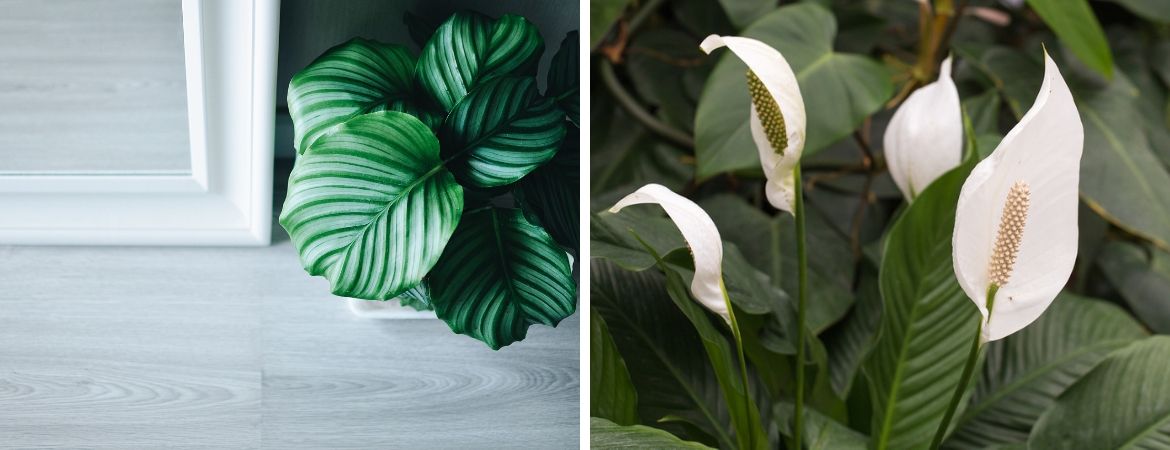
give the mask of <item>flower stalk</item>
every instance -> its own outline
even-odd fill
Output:
[[[939,449],[959,404],[962,399],[973,376],[974,370],[984,343],[982,334],[983,320],[979,319],[972,344],[961,376],[942,419],[932,441],[930,448],[934,450]],[[993,284],[988,287],[987,295],[988,301],[987,306],[989,312],[993,308],[995,295],[998,289],[997,285]]]
[[[806,330],[807,262],[805,228],[805,214],[800,166],[798,163],[794,169],[795,184],[794,197],[794,215],[797,244],[798,267],[797,342],[797,362],[794,428],[793,432],[794,448],[801,449],[801,443],[803,431],[803,410],[805,390],[805,366]]]

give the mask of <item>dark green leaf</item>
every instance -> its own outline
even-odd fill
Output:
[[[383,300],[393,298],[418,284],[436,262],[460,220],[463,204],[463,190],[439,161],[438,140],[424,124],[412,116],[397,112],[380,112],[360,116],[340,125],[331,133],[322,137],[297,160],[290,176],[288,192],[279,222],[288,232],[306,270],[312,275],[329,278],[333,293],[341,296]]]
[[[866,450],[868,442],[868,437],[842,424],[815,410],[805,409],[806,420],[804,424],[804,437],[807,449],[822,450]],[[786,403],[777,403],[774,407],[775,412],[774,419],[781,429],[781,433],[790,436],[794,417],[794,404]]]
[[[625,359],[638,396],[638,408],[642,422],[683,434],[687,430],[677,419],[664,423],[659,420],[668,416],[681,418],[706,434],[714,437],[720,448],[733,448],[734,442],[729,434],[728,413],[711,366],[701,351],[702,344],[694,328],[667,296],[664,276],[657,271],[629,272],[604,259],[593,259],[591,265],[591,310],[596,311],[603,317],[618,349]]]
[[[1148,20],[1163,23],[1170,23],[1170,9],[1163,0],[1110,0],[1116,3],[1121,4],[1132,12]]]
[[[1170,336],[1153,336],[1113,352],[1101,363],[1062,394],[1036,425],[1029,439],[1029,449],[1158,449],[1170,447],[1170,386],[1166,374],[1170,373]]]
[[[812,154],[851,133],[865,117],[877,111],[892,94],[892,84],[885,68],[867,57],[834,52],[832,46],[836,30],[836,22],[831,12],[814,3],[802,3],[783,7],[765,16],[743,32],[744,36],[758,39],[778,49],[791,65],[799,82],[807,114],[805,154]],[[759,170],[758,155],[749,130],[750,103],[745,76],[746,66],[728,51],[722,50],[721,59],[706,84],[696,117],[696,138],[697,178],[704,179],[726,171]]]
[[[429,276],[436,314],[457,333],[469,335],[496,349],[524,338],[529,325],[537,323],[554,326],[574,312],[576,307],[576,292],[567,255],[544,230],[527,222],[519,210],[490,207],[464,215],[442,256]]]
[[[562,41],[558,50],[552,59],[547,76],[546,96],[553,99],[556,103],[565,113],[567,118],[576,125],[580,127],[579,56],[579,33],[571,30]]]
[[[402,111],[414,115],[433,129],[442,118],[428,111],[416,100],[413,88],[415,58],[401,46],[384,44],[360,38],[356,38],[330,49],[307,67],[295,75],[289,85],[287,100],[294,127],[294,146],[300,154],[321,136],[337,125],[362,114],[383,110]]]
[[[637,412],[637,394],[633,387],[627,367],[613,340],[603,319],[596,310],[591,310],[590,325],[590,378],[591,392],[590,410],[592,416],[608,419],[620,425],[634,425],[638,423]]]
[[[437,29],[423,49],[418,62],[417,77],[421,85],[435,103],[441,106],[444,111],[451,111],[460,100],[479,85],[500,77],[509,76],[535,76],[540,57],[544,48],[543,40],[537,28],[522,17],[514,15],[506,15],[494,20],[484,15],[472,12],[459,12],[454,14]]]
[[[592,449],[645,449],[649,448],[672,449],[709,449],[710,447],[694,442],[684,441],[665,431],[640,425],[628,426],[622,426],[605,419],[593,417],[591,421],[590,432],[590,444]]]
[[[479,187],[494,187],[513,183],[554,157],[565,134],[564,115],[549,99],[540,97],[534,79],[506,77],[483,83],[458,103],[443,123],[439,132],[443,157],[460,182]]]
[[[971,167],[963,166],[949,172],[932,183],[911,205],[892,227],[888,236],[880,271],[880,289],[884,304],[879,329],[879,337],[863,367],[869,383],[873,411],[871,430],[873,449],[926,449],[943,415],[965,362],[971,342],[976,334],[980,316],[975,306],[960,289],[953,270],[951,241],[958,193]]]
[[[1103,31],[1092,11],[1087,0],[1027,0],[1028,4],[1052,29],[1062,42],[1082,61],[1087,65],[1108,78],[1112,76],[1113,68],[1113,58]]]
[[[828,351],[828,358],[832,388],[842,398],[847,398],[860,369],[861,364],[870,351],[877,334],[882,308],[882,302],[876,268],[870,269],[868,265],[863,265],[859,286],[855,294],[854,307],[840,323],[829,329],[823,337]]]
[[[575,136],[571,136],[563,141],[562,147],[552,160],[542,166],[521,180],[519,187],[514,193],[519,203],[531,222],[536,223],[545,229],[559,243],[566,248],[577,249],[579,245],[580,215],[579,195],[580,191],[579,160],[578,140]]]
[[[414,287],[400,294],[397,298],[402,306],[407,306],[419,311],[432,311],[430,292],[425,280]]]
[[[1005,339],[987,344],[985,364],[967,411],[958,419],[955,431],[946,444],[948,448],[982,448],[998,444],[1025,443],[1033,425],[1063,391],[1113,351],[1145,336],[1145,332],[1127,313],[1114,305],[1069,294],[1062,294],[1036,322]]]
[[[758,19],[775,8],[777,2],[773,0],[718,0],[733,25],[740,30],[746,28]]]
[[[590,220],[590,234],[591,256],[595,258],[607,258],[627,270],[640,271],[654,266],[656,261],[645,249],[631,231],[635,232],[660,255],[666,255],[678,249],[686,248],[686,244],[677,228],[671,220],[655,212],[628,209],[619,214],[603,212],[593,214]]]
[[[1145,248],[1133,243],[1114,241],[1105,245],[1098,260],[1098,264],[1107,279],[1119,292],[1129,306],[1143,323],[1156,333],[1170,333],[1170,254],[1157,248]]]

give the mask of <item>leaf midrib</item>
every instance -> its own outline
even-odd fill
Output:
[[[438,164],[422,176],[411,182],[396,195],[376,214],[354,235],[357,236],[365,235],[373,224],[381,217],[389,212],[392,207],[421,184],[435,175],[444,168],[444,164]],[[348,253],[358,239],[352,239],[343,247],[341,251],[343,255]]]

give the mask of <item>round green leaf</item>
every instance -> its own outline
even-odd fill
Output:
[[[1170,371],[1170,336],[1154,336],[1138,342],[1114,352],[1079,381],[1062,394],[1036,425],[1029,440],[1029,449],[1161,449],[1170,447],[1170,382],[1166,376]]]
[[[451,170],[461,182],[478,187],[494,187],[513,183],[554,157],[565,134],[564,115],[549,99],[540,97],[534,79],[530,77],[522,78],[507,77],[498,79],[479,86],[456,105],[440,128],[439,134],[442,145],[442,154]]]
[[[329,50],[293,77],[289,85],[287,101],[294,126],[294,147],[302,154],[310,145],[331,128],[361,114],[383,110],[402,111],[414,115],[432,127],[436,126],[441,118],[422,107],[414,97],[413,86],[415,59],[405,48],[360,38],[356,38]]]
[[[850,134],[865,117],[877,111],[892,94],[893,89],[886,68],[865,56],[833,52],[833,41],[838,27],[832,12],[816,4],[806,2],[780,8],[758,20],[743,32],[743,36],[754,38],[774,47],[783,54],[796,74],[806,108],[807,120],[805,154],[811,154]],[[745,77],[746,65],[728,51],[723,56],[706,83],[696,115],[696,175],[702,179],[727,171],[759,170],[758,154],[749,129],[750,101]]]
[[[490,207],[465,215],[430,277],[433,306],[438,317],[443,319],[455,332],[475,337],[495,350],[524,338],[528,327],[535,323],[555,326],[576,309],[576,291],[567,255],[544,230],[527,222],[519,210]]]
[[[569,120],[576,125],[580,126],[579,60],[579,33],[571,30],[562,41],[558,50],[552,59],[547,76],[546,96],[552,98],[565,113]]]
[[[543,40],[537,28],[522,17],[514,15],[505,15],[495,20],[481,14],[467,11],[454,14],[437,29],[424,47],[419,59],[417,77],[422,87],[444,111],[449,111],[477,85],[502,76],[534,76],[544,47]]]
[[[945,447],[980,449],[995,445],[1026,442],[1033,425],[1062,392],[1113,351],[1145,336],[1141,326],[1125,311],[1115,305],[1063,293],[1036,322],[1021,331],[1002,340],[988,344],[984,369],[967,410],[957,422],[957,428]]]
[[[288,232],[306,270],[312,275],[325,277],[330,281],[333,293],[340,296],[379,300],[391,299],[417,285],[436,262],[457,225],[463,208],[463,190],[439,160],[438,140],[423,123],[408,114],[396,112],[379,112],[359,116],[337,127],[335,131],[322,137],[297,159],[289,180],[288,192],[279,222]]]

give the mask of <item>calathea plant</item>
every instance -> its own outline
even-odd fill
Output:
[[[456,332],[469,335],[496,349],[522,339],[531,323],[554,326],[576,310],[576,288],[567,251],[578,251],[578,36],[572,31],[563,40],[552,61],[543,94],[535,78],[545,43],[536,27],[520,16],[508,15],[495,19],[473,12],[456,13],[434,30],[417,59],[406,47],[357,38],[329,50],[293,77],[287,92],[297,154],[280,220],[298,251],[304,268],[312,275],[327,278],[335,295],[370,300],[397,300],[417,308],[430,308]]]

